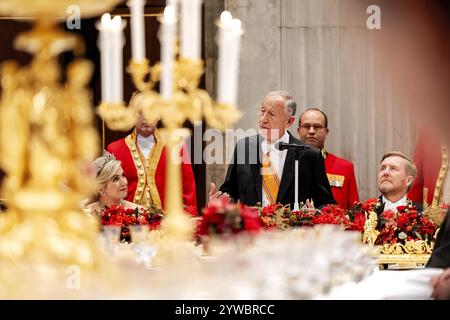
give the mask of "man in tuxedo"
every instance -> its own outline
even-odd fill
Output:
[[[339,206],[344,209],[349,209],[354,203],[359,201],[359,198],[353,163],[345,159],[336,156],[332,153],[328,152],[325,147],[325,142],[329,132],[328,123],[328,119],[326,115],[322,110],[315,108],[309,108],[300,115],[299,124],[297,131],[302,141],[320,150],[325,163],[326,172],[330,183],[334,198]]]
[[[383,155],[379,168],[378,177],[378,187],[381,194],[380,201],[383,203],[385,212],[388,210],[398,212],[397,207],[401,206],[405,206],[408,204],[407,193],[411,188],[417,175],[417,171],[415,166],[408,156],[398,151],[393,151]],[[419,204],[418,211],[422,210],[422,208]]]
[[[260,107],[259,116],[259,134],[242,139],[237,142],[234,152],[232,162],[229,166],[224,182],[218,192],[215,185],[211,183],[210,200],[221,197],[230,198],[235,201],[239,201],[247,205],[255,205],[259,203],[265,206],[275,203],[288,204],[293,207],[295,199],[294,190],[294,179],[296,151],[299,152],[299,192],[298,196],[299,202],[314,203],[317,208],[327,204],[335,204],[325,170],[324,162],[320,150],[308,147],[290,134],[287,130],[295,121],[296,103],[292,96],[284,91],[273,91],[266,95]],[[280,151],[276,147],[279,142],[287,143],[304,147],[297,151],[292,149]]]

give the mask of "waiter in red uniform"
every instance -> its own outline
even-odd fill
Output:
[[[166,149],[162,143],[160,134],[155,125],[148,123],[144,118],[141,113],[139,113],[135,128],[131,134],[124,138],[111,143],[107,148],[110,153],[114,154],[117,159],[121,161],[123,170],[128,182],[128,191],[127,200],[146,207],[153,204],[160,208],[164,208],[166,176]],[[180,152],[181,157],[182,183],[183,201],[185,206],[197,208],[195,180],[189,156],[185,143]]]
[[[300,115],[298,131],[299,137],[306,143],[322,151],[322,155],[324,159],[326,171],[333,194],[335,200],[340,207],[346,209],[350,208],[359,198],[355,176],[352,162],[336,156],[326,150],[324,144],[329,131],[328,126],[328,120],[326,114],[318,108],[309,108]]]

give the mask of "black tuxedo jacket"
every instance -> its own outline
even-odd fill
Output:
[[[435,244],[433,250],[432,254],[427,264],[427,267],[444,268],[450,268],[450,224],[449,215],[450,217],[449,211],[440,227]]]
[[[228,193],[235,201],[239,201],[247,205],[253,206],[258,203],[262,203],[262,183],[261,168],[262,150],[261,146],[262,138],[260,135],[254,135],[238,141],[235,148],[232,161],[228,168],[225,180],[219,191]],[[299,151],[299,202],[304,202],[308,199],[313,199],[316,208],[328,204],[335,204],[335,203],[326,173],[323,159],[319,150],[311,148]],[[284,205],[290,204],[292,208],[295,200],[295,188],[294,184],[295,164],[295,151],[288,149],[285,161],[278,194],[276,201]],[[304,143],[293,137],[289,132],[289,143],[300,145],[304,145]]]

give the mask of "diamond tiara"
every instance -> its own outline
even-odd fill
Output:
[[[103,152],[103,156],[96,159],[95,162],[96,172],[96,176],[98,177],[100,173],[106,165],[108,162],[117,160],[113,154],[108,152],[109,151],[104,150]]]

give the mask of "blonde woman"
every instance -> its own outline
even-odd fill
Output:
[[[98,186],[98,192],[86,207],[86,209],[99,217],[101,217],[107,208],[114,206],[122,206],[127,209],[129,208],[133,209],[139,206],[123,199],[127,196],[128,183],[121,166],[121,162],[114,157],[115,156],[105,150],[103,156],[98,158],[94,161],[96,172],[96,178]]]

